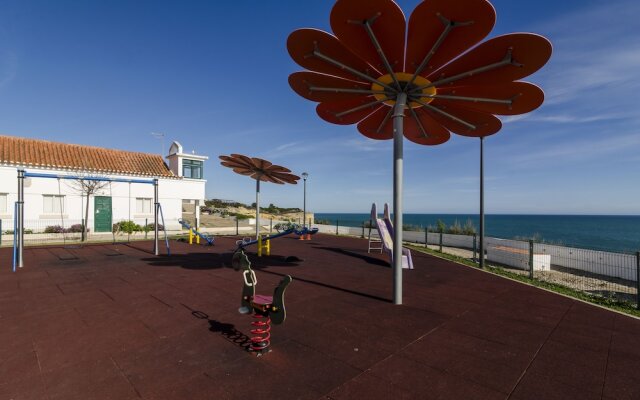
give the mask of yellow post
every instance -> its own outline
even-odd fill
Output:
[[[258,257],[261,257],[262,255],[262,237],[260,234],[258,237]]]
[[[196,242],[199,246],[200,242],[200,236],[195,234],[197,233],[197,230],[196,232],[194,228],[194,234],[196,238]]]
[[[193,244],[193,234],[191,228],[189,231],[189,243],[190,245]]]
[[[270,256],[270,240],[267,240],[266,243],[266,255],[269,256]]]

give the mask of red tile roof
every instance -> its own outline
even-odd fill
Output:
[[[42,168],[94,172],[164,177],[175,177],[163,160],[160,155],[108,149],[98,147],[61,143],[41,140],[0,135],[0,164]]]

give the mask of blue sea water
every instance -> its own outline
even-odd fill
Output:
[[[485,216],[485,235],[493,237],[511,239],[533,238],[546,242],[575,247],[618,252],[634,252],[640,250],[640,216],[561,215],[511,215],[493,214]],[[404,214],[404,225],[411,225],[420,227],[435,226],[438,220],[442,220],[448,226],[453,224],[456,220],[462,225],[468,220],[472,221],[477,230],[479,226],[479,216],[468,214]],[[329,213],[315,213],[316,220],[327,220],[334,224],[337,220],[341,226],[361,226],[364,221],[369,221],[369,214]]]

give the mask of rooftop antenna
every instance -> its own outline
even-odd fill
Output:
[[[155,132],[151,132],[151,135],[155,137],[156,139],[160,139],[162,144],[161,143],[162,149],[161,155],[164,159],[165,155],[165,149],[164,142],[165,134],[163,133]]]

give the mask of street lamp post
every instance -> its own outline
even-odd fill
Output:
[[[303,206],[303,230],[306,226],[306,181],[309,175],[308,173],[304,172],[300,175],[303,179]]]

